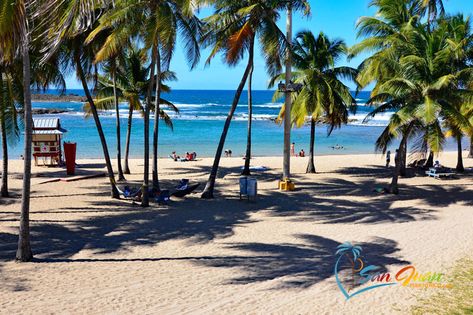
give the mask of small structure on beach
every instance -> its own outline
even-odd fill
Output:
[[[61,146],[63,134],[68,131],[60,127],[60,118],[43,118],[39,119],[35,118],[33,121],[33,132],[32,136],[33,156],[35,161],[35,165],[38,165],[38,158],[43,158],[44,165],[62,165],[62,153]],[[47,164],[48,158],[49,160],[49,164]]]

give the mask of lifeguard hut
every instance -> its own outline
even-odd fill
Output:
[[[38,158],[43,158],[44,165],[62,165],[62,158],[61,143],[63,134],[68,131],[61,128],[60,122],[60,118],[49,118],[41,119],[35,118],[33,121],[33,132],[32,136],[33,156],[35,161],[35,165],[38,165]],[[49,164],[47,164],[48,158],[49,160]]]

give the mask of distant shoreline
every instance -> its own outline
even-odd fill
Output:
[[[32,101],[41,102],[85,102],[87,101],[85,96],[81,96],[76,94],[66,94],[62,95],[46,94],[32,94]]]

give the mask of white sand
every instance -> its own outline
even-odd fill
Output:
[[[243,162],[241,158],[222,158],[216,198],[210,201],[200,200],[198,194],[173,201],[170,205],[145,209],[128,201],[110,199],[106,177],[73,182],[39,183],[51,177],[64,177],[64,169],[34,167],[33,174],[42,176],[33,178],[31,208],[32,245],[37,262],[20,264],[11,261],[16,247],[21,183],[21,161],[11,161],[10,185],[15,199],[0,199],[0,314],[62,313],[73,314],[157,314],[208,313],[361,314],[403,313],[422,294],[429,294],[436,289],[421,290],[397,286],[372,290],[346,301],[337,287],[333,274],[335,247],[346,240],[361,245],[373,264],[381,265],[393,272],[410,263],[422,272],[433,271],[448,273],[449,268],[460,258],[473,257],[473,187],[471,175],[452,180],[441,181],[422,176],[400,179],[401,195],[377,195],[371,191],[388,183],[391,172],[382,167],[384,157],[372,155],[316,157],[317,175],[305,175],[306,158],[293,158],[293,168],[298,190],[289,194],[276,190],[282,159],[278,157],[256,157],[251,164],[268,166],[271,170],[257,174],[260,195],[255,202],[238,201],[238,171]],[[176,180],[184,177],[204,184],[212,159],[182,163],[167,159],[158,161],[163,188],[172,187]],[[97,160],[80,161],[79,174],[91,174],[103,171],[103,164]],[[141,181],[142,161],[133,160],[131,169],[134,174],[126,176],[132,183]],[[439,159],[448,166],[455,167],[455,153],[446,153]],[[465,167],[472,168],[473,159],[464,159]]]

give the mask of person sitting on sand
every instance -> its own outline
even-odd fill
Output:
[[[299,157],[305,157],[305,152],[302,148],[301,151],[299,153]]]
[[[174,150],[170,156],[174,161],[178,161],[180,158],[176,153]]]
[[[442,166],[438,160],[437,159],[434,163],[433,167],[437,169],[441,169],[442,167]]]

